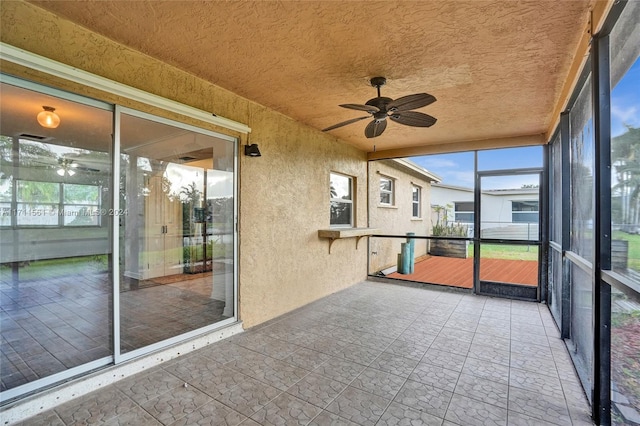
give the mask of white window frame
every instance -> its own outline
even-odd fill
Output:
[[[421,207],[422,199],[422,187],[418,186],[419,185],[412,184],[412,193],[411,197],[412,203],[412,218],[417,219],[422,218],[422,205]],[[416,193],[418,194],[417,200],[413,198]],[[417,215],[414,214],[415,208],[417,205]]]
[[[511,209],[512,215],[511,219],[512,223],[533,223],[535,222],[523,221],[515,221],[513,217],[523,216],[526,214],[532,214],[534,213],[538,215],[538,223],[540,219],[539,213],[540,215],[539,208],[540,208],[539,204],[539,200],[511,200],[512,205]],[[514,203],[537,203],[538,210],[514,210]]]
[[[457,202],[454,202],[454,222],[469,223],[474,223],[475,214],[473,206],[474,201],[461,201]],[[456,207],[460,204],[471,204],[472,208],[471,210],[459,210],[461,211],[456,210]],[[470,214],[472,219],[471,221],[463,220],[458,219],[458,214],[466,214],[464,215]]]
[[[101,211],[102,200],[100,196],[102,190],[101,186],[92,184],[73,184],[62,182],[39,181],[24,179],[15,179],[16,193],[19,191],[17,189],[21,182],[42,183],[48,183],[55,184],[58,188],[58,200],[55,202],[43,202],[16,200],[17,207],[15,217],[17,215],[16,228],[35,228],[39,227],[50,228],[58,227],[73,228],[101,227],[101,216],[99,212]],[[65,201],[64,193],[67,185],[78,185],[94,187],[97,190],[98,196],[96,203],[72,203]],[[84,207],[89,209],[88,216],[91,220],[95,219],[96,223],[84,224],[79,225],[65,222],[80,215],[73,214],[67,207]],[[31,222],[21,223],[20,218],[32,218]],[[56,223],[52,223],[46,219],[54,219]],[[40,217],[44,221],[37,222]]]
[[[337,224],[331,223],[331,210],[329,215],[330,221],[330,227],[343,228],[347,228],[354,227],[354,201],[353,203],[355,185],[354,187],[354,178],[348,175],[336,172],[330,172],[330,181],[329,183],[331,186],[332,176],[337,176],[347,178],[349,181],[349,190],[351,198],[350,199],[338,198],[330,197],[330,209],[333,202],[351,205],[350,212],[349,224]]]
[[[379,204],[382,206],[395,206],[395,179],[381,174],[380,179],[380,197]],[[382,182],[387,180],[390,184],[390,190],[386,190],[382,189]],[[389,194],[389,202],[384,202],[382,199],[383,195]]]

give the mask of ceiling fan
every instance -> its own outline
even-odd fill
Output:
[[[77,171],[94,172],[99,172],[98,169],[82,166],[73,159],[62,157],[58,159],[59,166],[56,171],[61,177],[67,174],[72,177]]]
[[[48,168],[54,168],[57,174],[61,176],[74,176],[78,171],[89,172],[99,172],[99,169],[83,166],[74,159],[63,157],[57,157],[57,164],[52,161],[44,161],[34,160],[35,163],[43,164]]]
[[[374,119],[365,127],[365,136],[368,138],[374,138],[381,135],[387,127],[387,117],[395,122],[408,126],[417,127],[429,127],[436,123],[437,119],[429,115],[411,110],[426,106],[436,101],[435,96],[425,93],[418,93],[401,97],[395,100],[387,97],[382,97],[380,93],[380,89],[386,82],[386,77],[374,77],[370,80],[371,86],[376,87],[378,96],[367,101],[364,105],[358,104],[341,104],[340,107],[368,112],[369,115],[348,120],[323,129],[323,131],[328,131],[372,117]]]

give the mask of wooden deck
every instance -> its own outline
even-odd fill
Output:
[[[439,284],[469,289],[473,287],[473,258],[462,259],[438,256],[431,256],[416,263],[413,274],[400,274],[396,272],[388,275],[389,278],[401,279],[410,281],[434,284]],[[538,280],[538,261],[491,259],[482,259],[480,267],[481,280],[486,281],[502,282],[527,286],[537,286]]]

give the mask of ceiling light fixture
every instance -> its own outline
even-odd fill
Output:
[[[58,127],[60,123],[60,117],[54,112],[55,108],[48,106],[42,106],[43,110],[37,116],[37,121],[42,127],[49,128],[53,129]]]

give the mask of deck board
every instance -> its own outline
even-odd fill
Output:
[[[446,285],[469,289],[473,287],[473,258],[462,259],[439,256],[431,256],[416,263],[413,274],[400,274],[395,272],[387,276],[391,278],[400,279],[417,282]],[[482,259],[480,268],[481,280],[500,282],[530,286],[537,286],[538,278],[538,262],[525,260]]]

